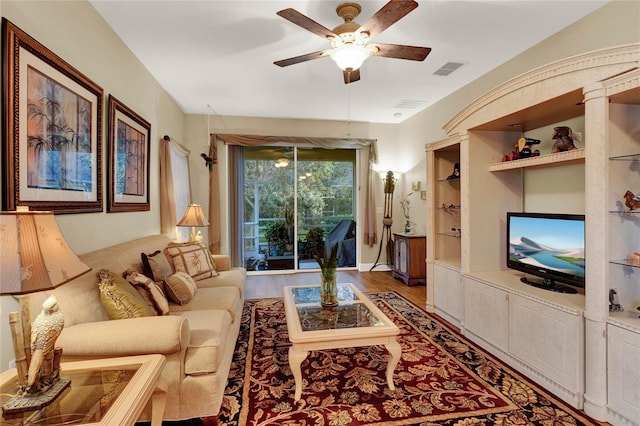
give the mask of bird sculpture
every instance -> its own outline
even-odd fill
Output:
[[[38,379],[40,375],[41,368],[45,362],[52,362],[55,343],[64,326],[64,318],[63,314],[60,310],[56,297],[51,294],[42,305],[43,309],[32,323],[31,340],[31,349],[32,353],[28,371],[26,393],[36,393],[39,389]],[[55,374],[52,368],[48,370]],[[48,382],[48,376],[43,379]]]
[[[629,190],[627,190],[623,197],[625,201],[625,206],[630,209],[628,210],[633,210],[640,209],[640,197],[635,195],[634,193]]]

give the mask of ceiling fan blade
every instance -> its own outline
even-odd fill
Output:
[[[386,29],[402,18],[417,7],[418,3],[412,0],[391,0],[379,10],[356,31],[359,32],[368,32],[371,38],[379,34]]]
[[[291,22],[325,39],[337,37],[339,36],[322,25],[304,15],[296,10],[291,8],[288,8],[277,12],[278,15]]]
[[[371,54],[374,56],[379,56],[400,59],[419,61],[424,60],[431,50],[432,48],[390,44],[375,43],[371,44],[379,49]]]
[[[344,83],[347,84],[360,80],[360,69],[355,69],[357,70],[347,70],[343,71]]]
[[[303,62],[323,57],[327,55],[326,51],[318,51],[316,52],[310,53],[274,62],[274,64],[283,67]]]

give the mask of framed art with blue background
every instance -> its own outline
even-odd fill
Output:
[[[150,210],[149,197],[149,157],[151,124],[129,108],[111,94],[109,100],[108,186],[109,192],[108,197],[107,212],[119,212],[146,211]]]
[[[46,210],[62,213],[103,212],[102,198],[101,149],[103,94],[101,87],[7,20],[3,18],[3,73],[5,81],[3,97],[5,112],[3,132],[3,210],[15,210],[17,206],[27,206],[33,210]]]

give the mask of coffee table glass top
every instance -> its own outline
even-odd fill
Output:
[[[74,371],[66,371],[62,369],[61,378],[71,379],[71,385],[50,405],[38,410],[8,415],[2,415],[2,425],[21,425],[25,424],[42,425],[81,424],[101,421],[104,416],[138,370],[141,364],[134,364],[111,368],[97,368]],[[0,385],[0,405],[16,393],[18,384],[15,379]]]
[[[295,305],[300,323],[302,332],[310,331],[366,327],[381,327],[386,325],[354,292],[352,288],[345,284],[338,284],[338,306],[330,308],[323,308],[320,303],[320,286],[306,286],[294,287],[290,289],[293,301]]]

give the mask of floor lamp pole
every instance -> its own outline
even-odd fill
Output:
[[[386,261],[385,265],[389,266],[393,266],[393,248],[394,242],[391,235],[391,227],[393,223],[392,215],[393,199],[393,194],[395,187],[395,180],[393,174],[393,172],[389,171],[386,176],[384,189],[385,195],[384,209],[383,226],[379,249],[376,261],[369,271],[371,271],[378,266],[382,265],[379,261],[381,254],[383,245],[385,241],[385,232],[386,234]]]

